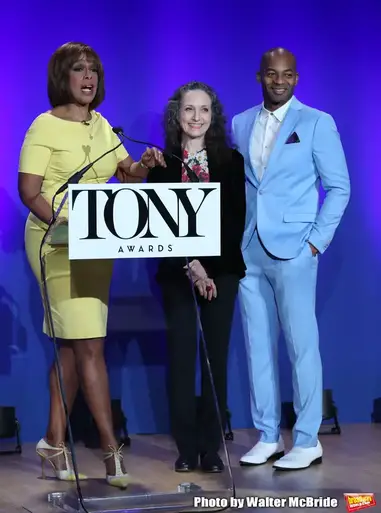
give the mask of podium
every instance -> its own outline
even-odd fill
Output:
[[[69,260],[96,259],[190,257],[194,255],[201,256],[220,256],[220,183],[169,183],[167,184],[82,184],[68,185],[68,223],[53,225],[48,243],[54,246],[68,245]]]
[[[184,258],[216,256],[221,254],[220,183],[119,184],[73,184],[68,186],[68,223],[53,225],[47,243],[53,246],[68,246],[69,260],[152,258]],[[195,497],[221,498],[225,496],[227,502],[232,494],[232,488],[217,491],[205,490],[191,482],[182,482],[170,493],[147,493],[141,494],[127,491],[118,493],[114,490],[106,497],[93,496],[83,497],[87,511],[120,512],[149,510],[174,511],[196,511]],[[50,506],[59,511],[83,511],[79,498],[74,491],[70,492],[51,492],[48,499]]]

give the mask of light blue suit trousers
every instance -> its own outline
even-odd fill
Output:
[[[247,185],[247,209],[246,228],[243,243],[243,253],[247,268],[246,277],[241,281],[239,296],[249,369],[252,417],[254,425],[260,432],[260,441],[277,442],[280,434],[281,404],[279,387],[277,350],[280,327],[283,331],[292,367],[294,406],[297,419],[293,432],[294,446],[315,447],[322,418],[322,367],[319,349],[319,337],[315,308],[316,286],[319,259],[331,242],[349,201],[350,183],[344,152],[334,120],[330,115],[303,105],[294,97],[280,129],[265,172],[261,182],[250,160],[249,147],[260,105],[235,116],[232,123],[233,135],[238,149],[245,158]],[[319,190],[321,184],[326,192],[325,200],[319,209]],[[295,131],[300,142],[286,143]],[[319,256],[313,256],[308,241],[319,250]]]

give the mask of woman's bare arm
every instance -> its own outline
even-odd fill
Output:
[[[49,224],[53,214],[52,212],[52,208],[41,194],[41,188],[43,180],[43,176],[25,173],[19,173],[18,178],[18,188],[19,196],[23,204],[38,218],[44,223]]]

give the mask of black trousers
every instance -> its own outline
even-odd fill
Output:
[[[201,338],[199,346],[201,377],[201,404],[197,405],[195,389],[196,381],[196,368],[198,344],[198,329],[195,304],[189,279],[161,283],[164,310],[166,319],[169,363],[168,376],[170,421],[173,436],[180,454],[184,456],[195,457],[206,452],[217,452],[220,448],[222,435]],[[227,396],[227,365],[232,322],[240,277],[232,275],[222,275],[215,279],[218,296],[210,301],[204,299],[195,291],[198,302],[203,331],[213,377],[223,428],[226,422]]]

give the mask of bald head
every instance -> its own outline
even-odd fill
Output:
[[[277,47],[267,51],[262,56],[260,64],[260,70],[257,74],[257,79],[262,85],[265,107],[273,111],[285,104],[291,99],[294,93],[294,89],[298,81],[298,74],[296,68],[296,60],[294,55],[289,51],[281,47]]]
[[[281,47],[276,47],[265,52],[262,56],[260,64],[260,69],[261,71],[267,68],[271,62],[281,60],[286,60],[292,68],[296,71],[296,59],[293,53]]]

